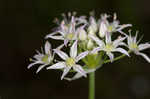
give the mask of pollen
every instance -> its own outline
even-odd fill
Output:
[[[105,49],[107,52],[111,52],[113,48],[113,45],[111,44],[106,44]]]
[[[50,57],[48,55],[44,55],[41,60],[43,61],[41,62],[48,63],[49,63],[48,57]]]
[[[135,43],[131,43],[130,46],[131,49],[138,49],[138,45]]]
[[[66,65],[69,66],[73,66],[75,63],[75,59],[73,58],[68,58],[66,61]]]
[[[66,36],[67,39],[72,40],[74,37],[74,33],[68,33]]]
[[[113,30],[113,26],[109,26],[108,29],[109,32],[112,32]]]

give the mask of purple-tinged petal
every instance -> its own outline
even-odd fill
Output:
[[[146,54],[139,52],[137,52],[136,55],[140,55],[150,63],[150,59]]]
[[[128,56],[129,56],[128,52],[125,50],[121,48],[117,48],[113,51],[118,52],[119,52]]]
[[[110,53],[106,53],[109,57],[111,62],[113,62],[114,56],[113,54],[109,52]]]
[[[51,46],[51,44],[47,41],[46,40],[45,47],[45,52],[46,54],[50,54]]]
[[[37,54],[32,57],[35,58],[37,60],[41,60],[44,55],[42,54]]]
[[[106,44],[111,43],[112,43],[111,36],[111,34],[107,32],[105,38],[106,36],[105,40]]]
[[[118,32],[123,35],[127,37],[128,35],[124,32],[120,30]]]
[[[51,33],[47,35],[46,35],[45,39],[50,38],[49,36],[54,36],[52,35],[58,34],[58,32],[54,32],[52,33]]]
[[[79,65],[75,65],[74,64],[73,69],[85,77],[87,76],[86,73],[83,68]]]
[[[77,56],[77,39],[73,44],[70,50],[70,56],[74,58]]]
[[[138,31],[136,31],[136,34],[134,38],[133,37],[133,42],[136,43],[137,43],[137,39]]]
[[[71,68],[72,67],[66,67],[65,69],[64,67],[63,75],[62,73],[61,80],[63,80],[63,78],[67,75]]]
[[[123,46],[128,47],[128,45],[126,43],[122,42],[120,42],[118,46]]]
[[[64,45],[67,46],[68,42],[70,41],[66,39],[64,41]]]
[[[81,73],[76,73],[72,78],[64,77],[64,79],[70,81],[78,79],[82,77],[84,75],[79,74]]]
[[[89,35],[89,37],[97,43],[100,47],[104,46],[104,42],[97,37],[92,35]]]
[[[62,36],[57,36],[47,35],[46,38],[50,38],[58,40],[64,40],[64,37]]]
[[[66,67],[65,62],[59,62],[51,66],[47,67],[47,69],[61,69]]]
[[[61,45],[56,48],[56,49],[60,50],[61,49],[64,47],[64,44],[61,44]]]
[[[89,51],[86,51],[81,53],[75,58],[76,62],[77,62],[83,58],[88,55]]]
[[[113,45],[116,46],[120,45],[120,42],[124,41],[126,38],[127,37],[121,37],[119,38],[114,41],[113,40]]]
[[[62,51],[58,50],[59,49],[54,49],[54,50],[56,53],[57,54],[64,60],[67,60],[65,59],[69,58],[67,54]]]
[[[36,72],[37,73],[47,65],[48,64],[46,64],[39,66],[39,67]]]
[[[125,28],[130,27],[133,25],[131,24],[123,24],[125,25],[121,25],[119,26],[121,27],[116,30],[119,31]]]
[[[144,50],[150,48],[150,44],[148,43],[144,43],[146,44],[141,44],[138,46],[139,50],[139,51]]]
[[[42,63],[40,61],[36,61],[36,62],[29,64],[27,68],[30,69],[33,65]]]
[[[90,52],[93,54],[101,50],[103,48],[98,47],[96,48],[95,48]]]

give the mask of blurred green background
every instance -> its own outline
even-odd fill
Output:
[[[150,41],[150,31],[149,33],[150,25],[150,0],[0,0],[0,52],[0,99],[88,99],[88,78],[83,78],[72,82],[64,81],[60,81],[61,72],[53,70],[52,71],[48,71],[44,69],[38,74],[35,73],[38,66],[34,66],[32,69],[28,70],[27,67],[29,63],[29,57],[35,54],[35,49],[40,50],[40,47],[45,43],[44,36],[56,25],[52,22],[55,17],[60,17],[60,14],[65,12],[72,11],[77,11],[79,15],[87,14],[94,9],[98,17],[100,13],[105,13],[112,14],[116,12],[121,23],[133,23],[133,30],[140,30],[140,35],[144,35],[143,41]],[[150,99],[150,65],[144,59],[131,54],[131,58],[125,58],[111,64],[107,64],[96,72],[96,99]],[[150,50],[146,50],[145,53],[150,55]],[[51,42],[55,43],[52,39]]]

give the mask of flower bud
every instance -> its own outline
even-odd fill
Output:
[[[107,33],[107,28],[106,24],[102,21],[100,24],[99,31],[99,35],[101,38],[105,37],[106,31]]]
[[[87,48],[90,49],[92,49],[94,45],[93,41],[90,39],[89,39],[87,44]]]
[[[87,34],[85,30],[83,29],[82,30],[81,29],[79,33],[78,37],[79,35],[79,40],[86,40],[87,38]]]
[[[96,33],[98,29],[96,21],[92,16],[90,19],[90,26],[88,28],[88,33],[92,35]]]

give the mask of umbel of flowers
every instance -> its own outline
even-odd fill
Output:
[[[141,39],[140,37],[138,40],[138,33],[132,33],[129,29],[132,25],[130,24],[120,24],[119,20],[117,20],[117,16],[115,13],[113,16],[105,14],[101,14],[99,18],[95,18],[94,15],[90,15],[89,18],[85,16],[78,16],[77,17],[75,13],[68,13],[67,15],[63,14],[63,18],[64,19],[60,20],[57,19],[56,23],[58,24],[55,31],[53,31],[47,35],[46,35],[45,39],[47,39],[47,40],[44,46],[44,50],[42,50],[42,52],[37,51],[37,55],[36,53],[31,60],[33,62],[27,67],[30,68],[35,65],[39,65],[38,69],[36,73],[37,73],[44,68],[48,70],[53,69],[61,70],[62,71],[61,80],[65,79],[70,81],[73,80],[77,79],[81,77],[87,77],[88,73],[94,72],[105,64],[110,62],[111,63],[122,58],[126,56],[131,58],[130,55],[132,52],[137,55],[143,57],[146,61],[150,63],[150,58],[145,54],[140,51],[150,48],[150,44],[148,42],[146,43],[140,43]],[[56,48],[52,48],[50,42],[48,42],[48,39],[58,40],[62,42],[62,44]],[[66,75],[73,72],[77,74],[70,78]],[[130,31],[126,34],[123,30],[126,28]],[[64,52],[63,49],[67,49],[68,52]],[[61,59],[56,59],[55,56],[57,56]],[[121,54],[118,57],[118,54],[116,56],[116,52],[117,53]],[[112,19],[112,21],[108,20]],[[135,36],[132,35],[135,34]]]

